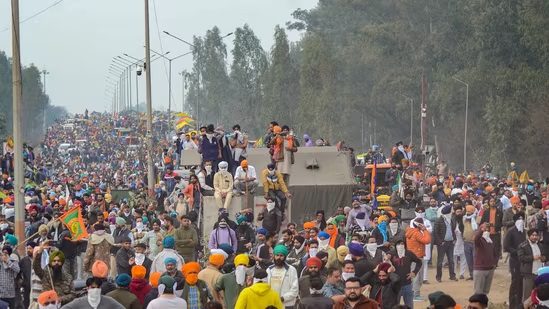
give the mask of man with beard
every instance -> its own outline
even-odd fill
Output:
[[[20,273],[22,280],[23,296],[23,300],[24,308],[28,308],[30,304],[31,284],[33,252],[36,245],[34,242],[28,241],[26,245],[26,256],[22,257],[19,264],[20,266]]]
[[[309,277],[307,285],[309,286],[309,296],[301,297],[300,303],[299,307],[303,309],[333,309],[333,300],[323,295],[323,283],[319,276],[316,277]]]
[[[139,242],[147,245],[150,250],[149,257],[150,259],[154,259],[161,249],[162,242],[164,237],[163,231],[161,229],[161,224],[160,220],[156,219],[152,223],[152,230],[147,232],[143,238]]]
[[[388,309],[392,308],[399,303],[399,296],[401,284],[400,277],[395,272],[395,268],[390,264],[385,262],[376,266],[374,270],[369,272],[360,278],[362,282],[371,286],[370,293],[370,297],[380,304],[380,309]]]
[[[237,223],[238,225],[236,230],[238,242],[238,248],[236,253],[245,253],[249,252],[252,247],[254,242],[255,234],[252,228],[248,222],[246,215],[239,215],[237,218]]]
[[[145,267],[146,271],[145,278],[146,279],[148,280],[152,264],[152,260],[148,258],[145,254],[146,250],[146,245],[142,243],[139,243],[134,246],[135,256],[133,260],[134,264],[130,264],[130,267],[133,269],[134,266],[141,266]]]
[[[198,243],[198,238],[196,230],[191,226],[191,221],[187,215],[181,215],[181,226],[176,231],[174,237],[177,251],[183,258],[187,262],[191,261],[195,261],[195,256],[196,246]]]
[[[55,290],[58,295],[62,305],[64,305],[72,301],[75,297],[74,293],[73,280],[72,276],[62,270],[65,259],[64,254],[60,251],[54,251],[49,256],[49,264],[43,269],[41,265],[42,255],[46,245],[41,243],[33,260],[33,268],[37,276],[41,279],[42,285],[44,291],[51,290]]]
[[[220,268],[224,266],[225,260],[225,256],[220,253],[211,253],[208,259],[208,263],[205,268],[201,270],[198,274],[198,279],[203,281],[207,285],[208,289],[212,292],[213,299],[217,302],[222,302],[222,295],[215,290],[215,285],[219,279],[222,275]]]
[[[105,279],[96,277],[91,277],[86,280],[87,295],[76,299],[71,302],[63,307],[65,309],[124,309],[126,308],[112,298],[108,296],[101,294],[101,286]]]
[[[310,257],[306,263],[308,274],[300,277],[298,282],[299,284],[299,296],[302,300],[302,298],[310,296],[310,278],[316,277],[320,278],[319,270],[323,267],[322,262],[318,257]],[[321,283],[324,284],[324,282]]]
[[[116,260],[116,269],[118,275],[123,274],[130,274],[131,264],[135,264],[135,254],[131,247],[131,241],[129,237],[126,237],[121,240],[122,247],[118,250],[115,258]]]
[[[414,294],[412,281],[421,270],[422,266],[422,260],[415,255],[412,251],[406,250],[404,241],[398,241],[395,246],[395,249],[389,253],[388,257],[390,262],[395,268],[395,272],[401,279],[401,288],[399,298],[402,297],[404,302],[409,308],[413,308],[413,303]],[[414,268],[412,271],[412,262],[414,264]]]
[[[268,282],[273,290],[278,292],[281,300],[286,308],[293,308],[295,305],[299,290],[297,272],[295,268],[285,263],[286,256],[288,255],[288,249],[283,245],[276,245],[273,251],[274,257],[274,265],[271,265],[267,270],[268,278]]]
[[[227,274],[222,275],[217,281],[215,285],[215,290],[219,292],[223,291],[223,297],[225,308],[234,308],[239,294],[246,286],[246,273],[249,262],[249,257],[245,254],[240,254],[235,257],[234,262],[235,266],[235,270]]]
[[[266,229],[270,233],[268,234],[274,235],[278,234],[281,225],[282,219],[282,214],[278,208],[276,208],[276,204],[273,198],[266,198],[266,207],[258,216],[257,220],[262,222],[262,227]]]
[[[171,258],[175,260],[176,268],[180,268],[185,263],[183,258],[174,250],[175,242],[173,237],[169,236],[164,238],[162,244],[164,249],[154,258],[151,268],[151,272],[160,272],[162,273],[166,271],[166,267],[165,262],[167,258]]]
[[[166,269],[164,273],[162,273],[162,277],[166,275],[171,277],[177,282],[178,286],[182,286],[184,280],[184,276],[182,272],[181,271],[177,269],[178,262],[173,258],[169,257],[164,260],[165,269]]]
[[[290,251],[286,259],[286,263],[294,267],[298,273],[298,274],[301,273],[303,267],[301,262],[303,258],[307,253],[307,250],[305,250],[305,240],[302,236],[298,235],[294,236],[293,243],[293,247]]]
[[[334,301],[343,295],[344,295],[344,280],[342,277],[342,272],[346,272],[346,279],[354,276],[354,266],[351,260],[346,262],[341,270],[337,268],[332,268],[328,269],[326,281],[322,289],[323,295],[327,297],[332,298]]]
[[[361,286],[360,279],[356,277],[351,277],[345,281],[345,298],[334,305],[334,309],[346,309],[350,308],[357,309],[378,309],[378,303],[373,300],[368,298],[361,293],[362,288]]]
[[[514,225],[508,229],[504,239],[503,247],[504,251],[509,253],[509,265],[511,276],[511,283],[509,287],[509,308],[515,309],[522,307],[522,277],[520,271],[520,266],[521,264],[517,253],[519,247],[526,239],[524,228],[524,213],[516,213],[513,217]]]
[[[519,246],[517,254],[521,264],[520,268],[523,279],[523,286],[522,301],[523,301],[529,298],[534,287],[534,281],[537,275],[539,269],[547,260],[547,255],[545,246],[539,242],[539,232],[535,229],[529,229],[527,232],[527,240],[525,241]]]
[[[442,216],[438,218],[434,225],[433,236],[433,242],[437,247],[437,263],[436,280],[441,283],[442,277],[442,267],[444,258],[446,255],[448,262],[449,274],[450,280],[457,281],[456,275],[454,271],[453,253],[454,249],[454,243],[456,240],[455,229],[456,231],[456,221],[451,212],[452,208],[450,205],[442,207]]]

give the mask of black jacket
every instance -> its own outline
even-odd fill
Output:
[[[509,262],[510,267],[512,272],[514,270],[518,272],[521,264],[518,255],[518,249],[521,244],[526,241],[526,233],[522,231],[522,233],[517,230],[515,226],[509,228],[505,236],[503,244],[503,248],[504,252],[508,252],[510,257]]]
[[[498,234],[501,230],[503,223],[503,213],[501,209],[501,204],[499,201],[497,205],[496,203],[496,211],[495,226],[495,230]],[[490,209],[486,209],[483,214],[480,224],[484,223],[488,223],[490,222],[489,217],[490,219]]]
[[[401,286],[407,285],[412,283],[411,279],[407,279],[408,274],[413,271],[417,275],[420,270],[422,266],[422,260],[417,257],[412,251],[406,250],[404,256],[399,259],[397,254],[395,250],[390,252],[391,256],[391,262],[395,268],[395,273],[398,274],[401,279]],[[412,271],[411,267],[412,263],[415,263],[414,269]]]
[[[264,212],[260,213],[259,218],[258,216],[258,221],[262,221],[262,227],[266,229],[270,234],[270,235],[274,235],[277,234],[280,228],[282,219],[282,215],[280,211],[275,207],[273,210],[269,211],[265,208]]]
[[[368,284],[372,287],[370,291],[370,298],[374,300],[378,299],[376,296],[381,292],[381,296],[380,309],[391,309],[395,305],[399,304],[399,294],[401,286],[400,277],[394,272],[389,274],[389,282],[384,285],[381,282],[378,278],[377,274],[372,271],[370,271],[360,278],[361,282],[364,284]]]
[[[433,235],[433,243],[436,245],[441,245],[444,240],[446,232],[446,224],[443,215],[436,220],[434,224]],[[452,217],[451,221],[450,225],[451,224],[453,240],[454,242],[456,239],[455,230],[457,225],[456,221],[454,217]]]
[[[527,240],[519,245],[517,252],[520,263],[520,270],[522,274],[533,274],[532,270],[533,258],[533,252],[528,240]],[[538,243],[539,248],[542,256],[547,256],[546,250],[542,243]]]

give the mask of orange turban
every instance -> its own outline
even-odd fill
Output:
[[[40,305],[44,305],[47,303],[51,302],[55,302],[59,301],[59,299],[57,293],[53,290],[43,291],[38,297],[37,300]]]
[[[465,208],[466,212],[473,213],[474,213],[475,209],[476,208],[472,205],[466,205]]]
[[[248,162],[247,160],[243,160],[240,165],[242,168],[248,168]]]
[[[159,280],[162,274],[163,273],[158,272],[154,272],[150,274],[149,281],[152,287],[157,288],[159,284]]]
[[[219,267],[223,265],[225,261],[225,257],[221,254],[211,254],[209,258],[209,263],[213,265],[214,266]]]
[[[107,278],[109,270],[109,269],[106,263],[100,260],[96,260],[92,266],[92,273],[93,277],[100,278]]]
[[[516,205],[520,204],[520,198],[518,196],[515,196],[511,197],[510,201],[512,205]]]
[[[274,126],[273,129],[273,133],[277,134],[281,133],[282,130],[280,126]]]
[[[193,272],[197,273],[200,272],[201,268],[199,263],[195,262],[189,262],[185,264],[184,264],[182,268],[182,272],[185,276],[189,273]]]
[[[317,225],[312,221],[308,222],[306,222],[303,224],[303,228],[306,229],[310,229],[315,227]]]
[[[131,268],[132,279],[144,279],[147,271],[145,267],[141,265],[136,265]]]

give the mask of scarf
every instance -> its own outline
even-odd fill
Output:
[[[474,213],[470,215],[465,214],[464,216],[464,220],[470,220],[471,222],[471,226],[473,231],[476,231],[478,229],[478,225],[476,221],[476,213]]]
[[[382,221],[382,222],[378,224],[378,228],[383,237],[383,241],[384,243],[388,241],[387,230],[387,223],[384,221]]]

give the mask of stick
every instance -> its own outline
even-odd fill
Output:
[[[48,271],[50,279],[51,287],[52,285],[52,290],[56,291],[55,290],[55,285],[53,284],[53,280],[51,272],[49,265],[50,264],[46,265],[46,267]]]
[[[26,242],[34,237],[39,234],[39,231],[37,231],[37,232],[31,235],[22,241],[17,244],[13,249],[15,249]],[[48,223],[48,224],[56,221],[59,221],[59,218],[53,220],[49,222]]]

